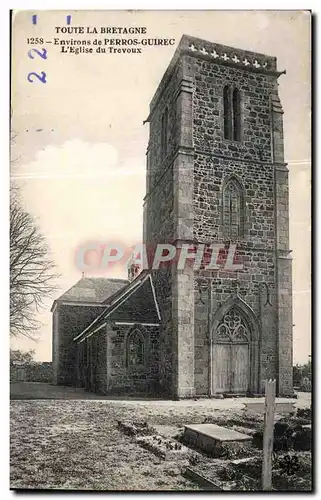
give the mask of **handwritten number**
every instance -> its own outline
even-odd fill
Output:
[[[46,73],[42,71],[41,74],[41,76],[35,72],[33,72],[29,73],[27,78],[30,83],[34,83],[34,79],[33,81],[32,76],[33,75],[37,78],[43,83],[46,83]]]
[[[33,53],[32,53],[33,51],[37,54],[43,59],[47,59],[47,50],[44,48],[40,49],[42,50],[42,54],[39,49],[33,48],[29,50],[28,53],[29,58],[34,59],[35,57]]]

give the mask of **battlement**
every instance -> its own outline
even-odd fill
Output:
[[[208,56],[213,59],[216,63],[226,64],[230,64],[244,68],[263,71],[276,71],[276,57],[274,57],[263,54],[235,48],[207,41],[197,38],[185,35],[183,35],[178,47],[180,53],[187,51],[190,55],[194,54],[197,56]]]
[[[210,60],[218,64],[224,65],[258,73],[272,75],[276,77],[286,72],[277,72],[277,61],[276,57],[270,56],[265,54],[239,49],[194,37],[187,35],[183,35],[180,41],[169,65],[158,87],[150,104],[150,116],[146,121],[148,121],[164,89],[166,87],[176,65],[180,58],[184,55]]]

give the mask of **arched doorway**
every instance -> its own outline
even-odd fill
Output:
[[[257,392],[258,388],[258,360],[257,323],[253,317],[254,313],[238,296],[236,299],[230,300],[220,308],[213,321],[212,336],[212,394],[218,394],[222,393],[233,394],[245,394],[249,392]]]

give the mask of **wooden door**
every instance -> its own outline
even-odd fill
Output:
[[[224,393],[245,394],[249,388],[250,373],[249,356],[249,344],[225,343],[218,343],[213,345],[213,357],[212,361],[213,365],[213,393],[216,394]]]
[[[212,367],[213,379],[213,393],[221,393],[244,394],[249,390],[250,382],[250,341],[251,337],[250,333],[250,329],[247,322],[240,311],[236,307],[227,311],[216,328],[214,335]]]
[[[215,394],[230,392],[231,380],[231,344],[225,343],[227,344],[214,344],[213,349],[213,357],[212,361],[213,365],[213,393]]]
[[[249,344],[231,344],[231,393],[246,393],[249,388],[249,377],[250,373],[249,356]]]

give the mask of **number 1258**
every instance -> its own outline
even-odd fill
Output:
[[[42,44],[44,43],[44,39],[42,38],[37,38],[31,37],[33,38],[27,38],[27,43],[30,44]]]

